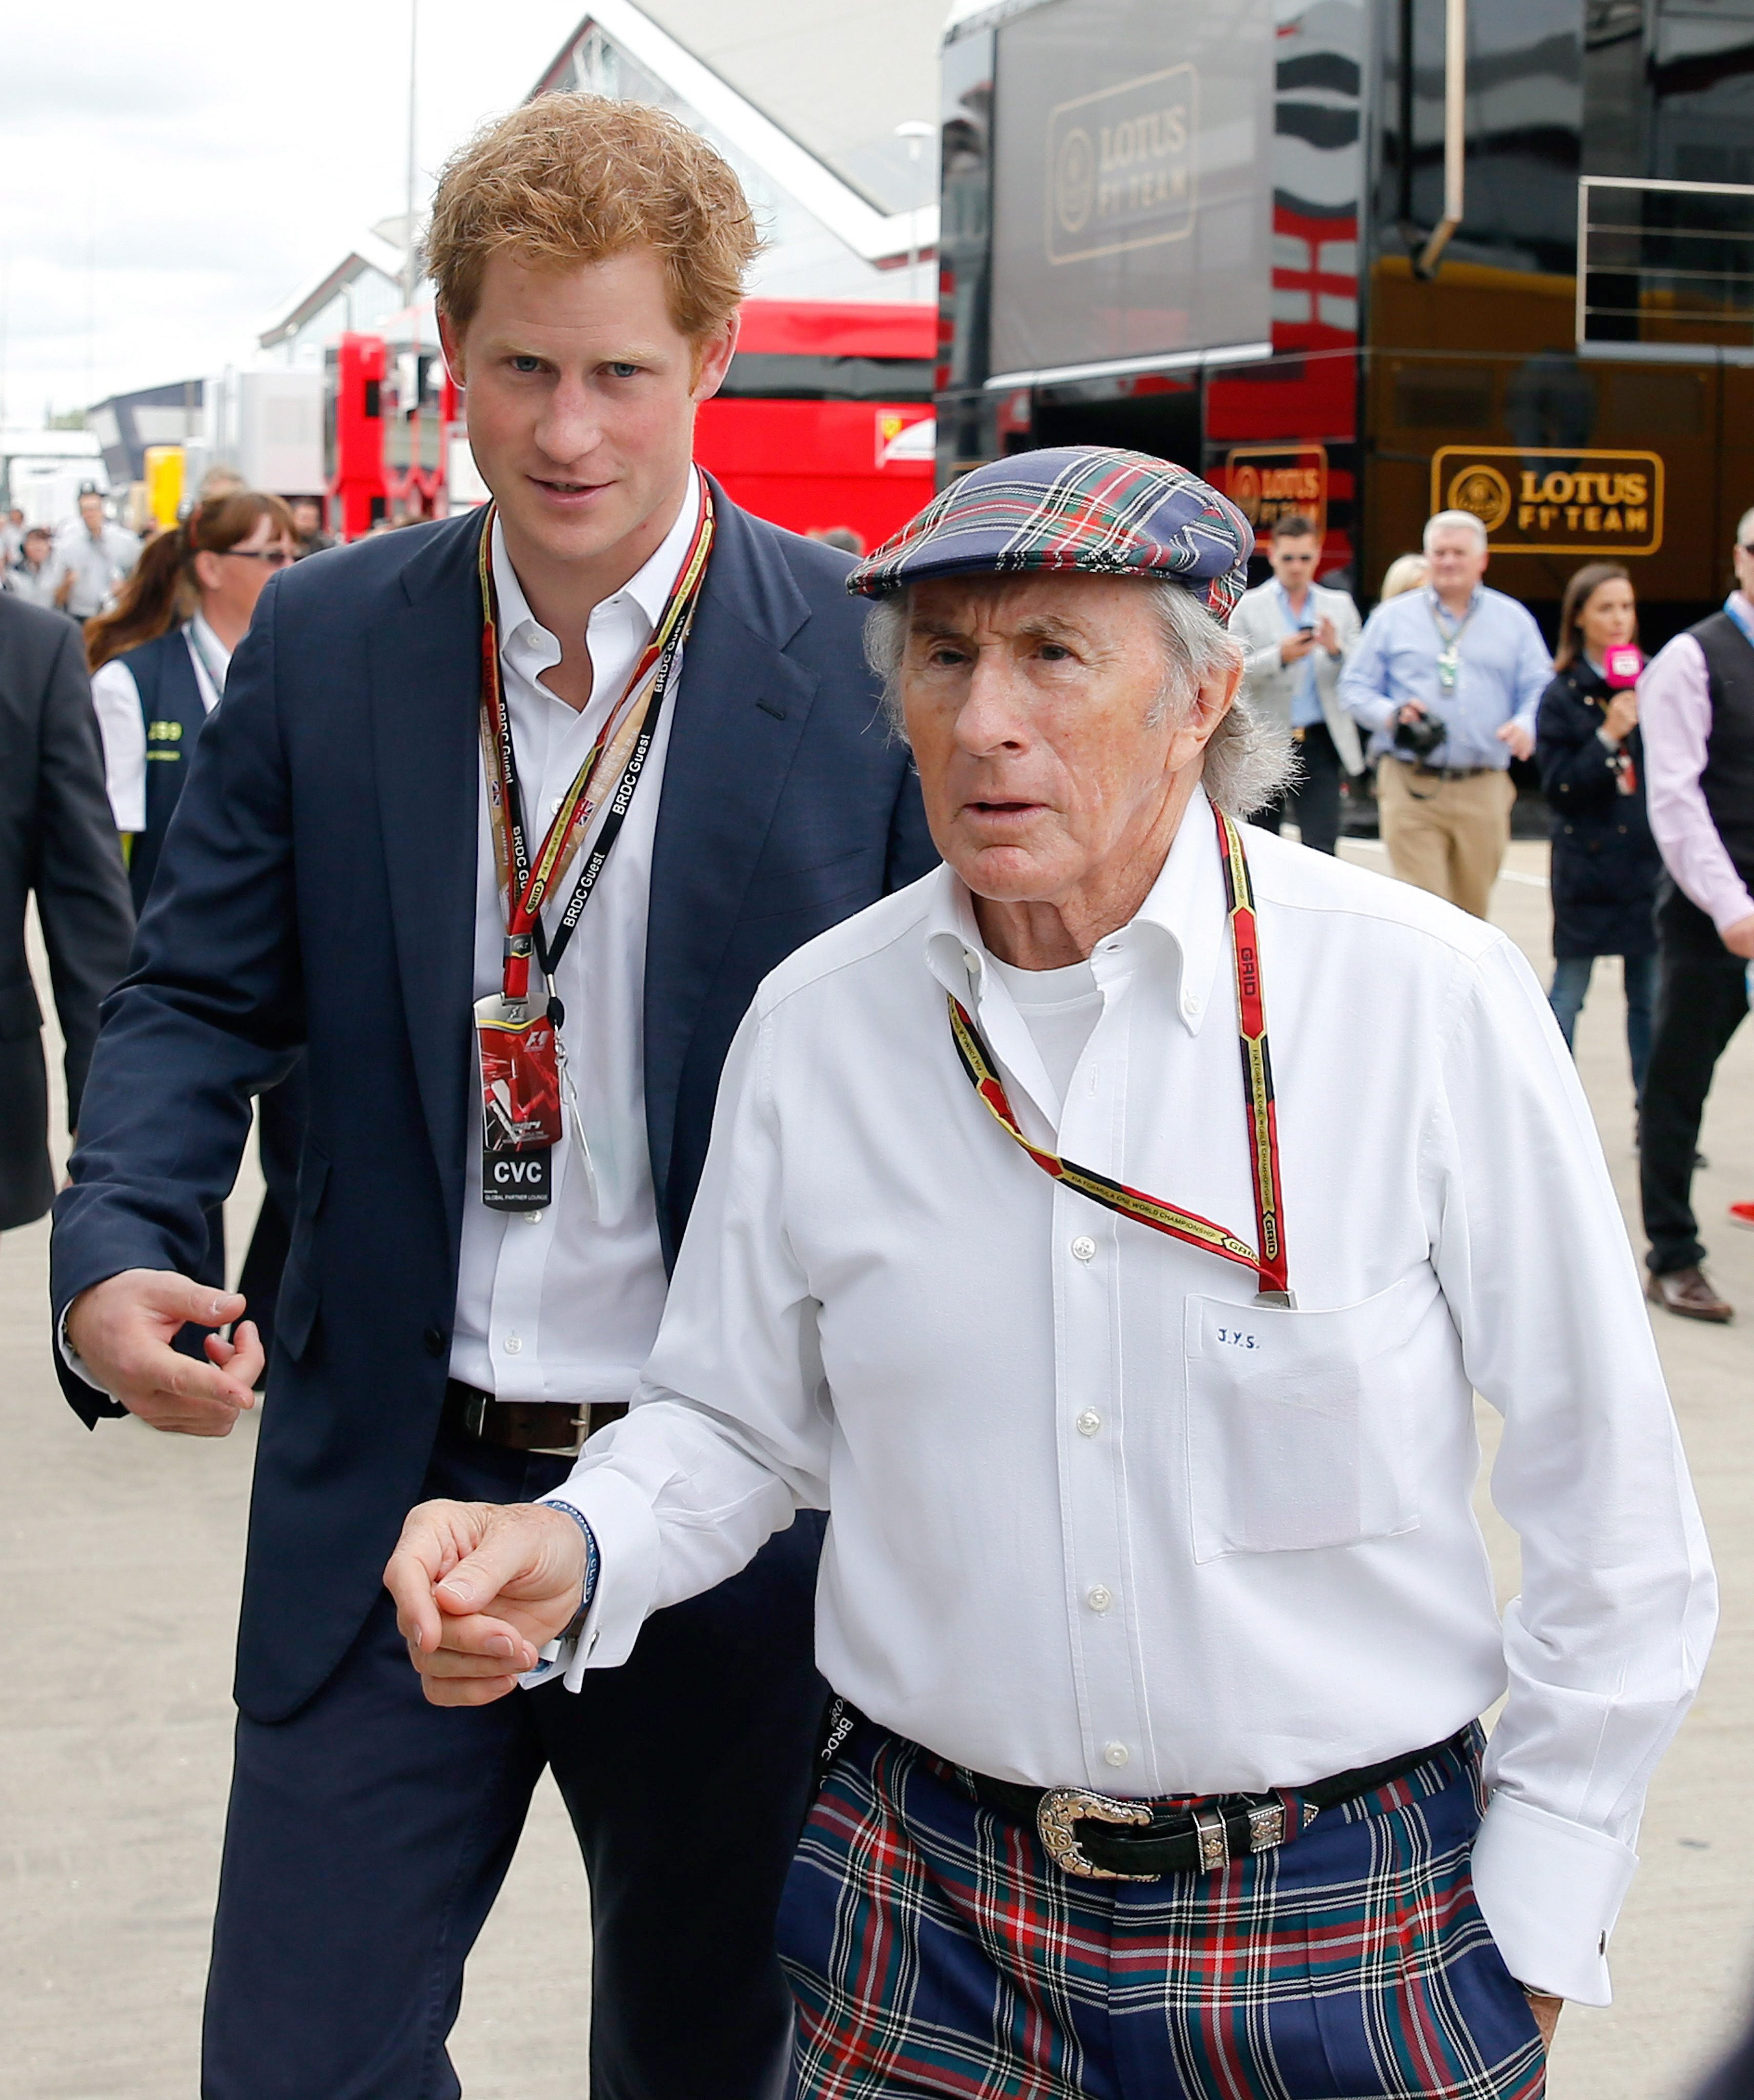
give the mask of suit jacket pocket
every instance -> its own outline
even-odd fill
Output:
[[[1290,1311],[1190,1296],[1184,1317],[1188,1481],[1196,1560],[1205,1561],[1228,1555],[1345,1546],[1417,1528],[1408,1446],[1416,1396],[1407,1389],[1405,1341],[1439,1290],[1434,1273],[1426,1264],[1370,1299],[1329,1311]]]
[[[883,893],[884,850],[882,845],[868,843],[801,867],[773,869],[759,867],[751,880],[738,917],[744,923],[820,912],[828,907],[846,905],[848,899],[873,901]]]
[[[297,1202],[289,1252],[281,1281],[275,1319],[275,1339],[293,1361],[301,1359],[307,1348],[320,1302],[314,1244],[315,1224],[328,1185],[329,1167],[328,1158],[307,1143],[301,1164]]]

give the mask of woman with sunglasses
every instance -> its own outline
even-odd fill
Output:
[[[1642,1097],[1651,1039],[1656,945],[1652,915],[1660,862],[1646,813],[1636,686],[1609,679],[1608,659],[1635,646],[1638,630],[1634,591],[1627,571],[1615,562],[1587,563],[1571,577],[1562,602],[1554,677],[1539,704],[1536,760],[1551,814],[1551,889],[1555,968],[1549,1002],[1569,1048],[1598,955],[1623,958],[1627,1039],[1635,1097]]]
[[[267,577],[294,558],[296,536],[289,510],[277,496],[245,490],[198,504],[174,532],[163,533],[146,546],[112,611],[86,623],[86,641],[113,814],[122,836],[137,912],[144,905],[164,837],[201,728],[223,691],[231,654],[246,632]]]
[[[245,489],[203,499],[174,531],[162,533],[147,545],[112,611],[86,623],[93,699],[103,738],[110,802],[123,843],[137,914],[144,907],[166,832],[205,719],[223,697],[232,653],[243,639],[267,579],[296,558],[297,536],[289,509],[277,496]],[[306,1083],[302,1059],[281,1083],[260,1096],[259,1149],[267,1192],[239,1282],[263,1335],[270,1335],[290,1232],[305,1119]],[[223,1207],[208,1211],[209,1246],[196,1280],[223,1287],[226,1263]]]

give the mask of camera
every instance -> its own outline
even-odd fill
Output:
[[[1411,721],[1397,721],[1392,741],[1396,748],[1410,754],[1416,761],[1426,761],[1445,742],[1448,732],[1443,719],[1427,711]]]

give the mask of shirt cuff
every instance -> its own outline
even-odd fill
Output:
[[[82,1382],[112,1401],[117,1398],[98,1383],[70,1343],[67,1325],[71,1309],[70,1301],[68,1308],[64,1309],[56,1326],[56,1340],[62,1360],[70,1372]]]
[[[1599,1831],[1569,1821],[1501,1791],[1493,1793],[1473,1846],[1472,1873],[1476,1901],[1509,1971],[1526,1989],[1599,2007],[1612,2001],[1606,1948],[1638,1862],[1633,1848]]]
[[[601,1463],[574,1476],[541,1501],[565,1507],[583,1519],[597,1543],[600,1562],[596,1591],[570,1657],[562,1657],[557,1648],[541,1679],[561,1674],[569,1691],[579,1691],[586,1670],[617,1666],[628,1660],[651,1607],[660,1566],[659,1532],[646,1495],[624,1476]]]
[[[1754,898],[1745,887],[1739,889],[1739,894],[1731,895],[1727,885],[1722,893],[1713,898],[1714,909],[1710,913],[1716,928],[1721,936],[1730,928],[1754,915]]]

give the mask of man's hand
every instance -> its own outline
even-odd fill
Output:
[[[1496,732],[1498,739],[1508,745],[1514,757],[1520,760],[1528,760],[1535,748],[1535,739],[1531,732],[1520,722],[1514,719],[1503,723]]]
[[[1283,638],[1279,646],[1281,664],[1286,666],[1302,660],[1316,644],[1317,636],[1315,629],[1300,627]]]
[[[383,1578],[397,1608],[397,1622],[430,1702],[442,1705],[481,1705],[513,1691],[518,1674],[536,1667],[540,1649],[563,1630],[579,1608],[587,1560],[583,1534],[571,1518],[541,1505],[501,1505],[434,1501],[411,1511]]]
[[[67,1338],[93,1381],[134,1414],[159,1430],[211,1437],[228,1434],[240,1413],[254,1406],[253,1391],[264,1370],[264,1352],[253,1322],[237,1324],[229,1342],[215,1335],[205,1339],[206,1364],[177,1352],[170,1343],[186,1322],[215,1328],[240,1321],[247,1307],[244,1296],[201,1286],[173,1272],[134,1268],[120,1273],[77,1295],[68,1308]]]
[[[1331,657],[1338,657],[1342,652],[1337,629],[1331,617],[1324,614],[1317,619],[1314,632],[1317,643]]]
[[[1416,699],[1411,699],[1402,705],[1394,719],[1400,724],[1410,725],[1422,718],[1426,712],[1423,704]]]
[[[1527,1991],[1525,1994],[1539,2031],[1544,2049],[1550,2050],[1554,2029],[1564,2002],[1561,1997]]]
[[[1744,960],[1754,960],[1754,915],[1733,923],[1721,933],[1721,938],[1726,948],[1733,954]]]

